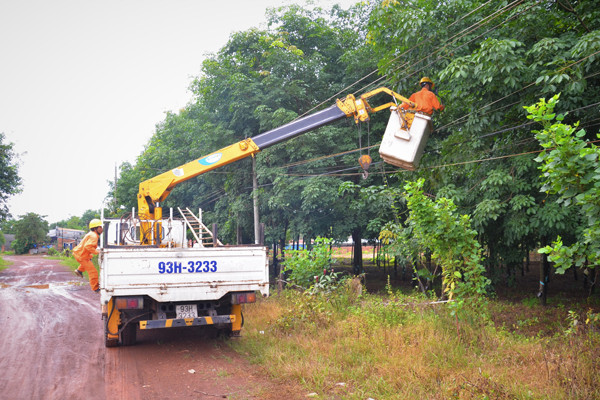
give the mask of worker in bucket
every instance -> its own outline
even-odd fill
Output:
[[[418,112],[431,116],[434,110],[442,111],[446,107],[440,103],[436,95],[433,91],[435,85],[431,79],[427,77],[423,77],[420,81],[421,90],[411,95],[409,100],[417,104],[417,108],[411,108],[408,103],[403,103],[400,107],[406,111],[402,114],[407,125],[407,129],[410,129],[415,113]]]
[[[100,253],[97,249],[99,236],[103,231],[102,222],[98,219],[92,219],[89,224],[90,231],[86,234],[81,242],[73,250],[73,254],[75,258],[80,265],[75,271],[78,276],[83,277],[83,272],[87,272],[91,289],[95,292],[100,292],[99,288],[98,273],[91,260],[94,254]]]

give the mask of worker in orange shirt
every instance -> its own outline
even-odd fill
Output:
[[[78,276],[83,277],[83,272],[87,272],[91,288],[95,292],[100,292],[99,288],[98,273],[91,260],[94,254],[100,253],[97,249],[98,245],[99,236],[103,231],[102,222],[98,219],[94,219],[90,221],[89,226],[90,231],[86,234],[81,242],[73,250],[73,254],[75,258],[80,265],[75,271]]]
[[[423,77],[420,81],[421,91],[412,94],[408,99],[418,105],[414,108],[410,108],[409,104],[405,103],[401,104],[402,109],[406,110],[404,114],[404,118],[407,124],[409,130],[414,118],[414,113],[419,112],[431,116],[434,110],[443,111],[445,106],[441,104],[433,91],[434,85],[431,79],[427,77]]]

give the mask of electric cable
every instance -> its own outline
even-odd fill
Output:
[[[444,49],[469,33],[486,24],[490,22],[497,17],[517,6],[525,0],[516,0],[499,10],[488,16],[482,20],[466,28],[446,41],[446,44],[445,44],[431,53],[421,59],[417,61],[412,63],[408,61],[392,70],[392,72],[397,71],[402,68],[408,65],[416,65],[430,57],[440,52]],[[419,72],[423,71],[425,67],[423,67],[415,71],[407,77],[409,77]],[[495,14],[499,14],[483,23],[481,22],[489,18]],[[435,62],[439,61],[440,57],[431,63],[426,66],[426,67],[430,65]],[[494,29],[502,25],[509,21],[506,21],[501,24],[497,25]],[[538,0],[537,4],[544,0]],[[451,39],[455,39],[450,43],[447,41],[453,40]],[[386,73],[382,78],[388,75]]]
[[[378,72],[379,69],[377,69],[364,76],[327,99],[321,102],[296,118],[295,120],[304,116],[327,103],[341,94],[345,93],[350,89],[374,74]],[[482,21],[497,13],[500,15],[524,1],[525,0],[514,0],[513,2],[465,29],[468,30],[475,26],[481,26],[487,24],[490,20],[482,24]],[[420,41],[410,48],[386,63],[384,67],[399,59],[413,50],[434,39],[433,36],[422,41]],[[387,74],[370,84],[357,91],[357,93],[364,93],[367,87],[386,78]],[[477,9],[471,11],[463,16],[453,23],[447,26],[448,28],[469,15],[474,13]],[[396,71],[410,63],[408,60],[407,62],[396,68],[392,71]],[[450,39],[456,38],[459,39],[465,35],[459,36],[464,30],[463,30]],[[412,64],[417,64],[427,58],[424,58]],[[488,2],[478,8],[478,9],[490,3],[491,1]],[[437,53],[442,50],[436,50]]]

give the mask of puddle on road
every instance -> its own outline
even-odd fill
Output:
[[[7,288],[22,288],[45,289],[67,287],[71,286],[73,287],[80,286],[84,286],[87,284],[83,282],[69,281],[70,282],[52,283],[45,284],[23,285],[13,285],[4,283],[0,283],[0,289]]]
[[[45,284],[41,285],[32,285],[24,286],[27,288],[44,289],[48,289],[50,285],[48,284]]]
[[[95,296],[89,297],[80,293],[86,293],[89,289],[87,282],[72,281],[62,282],[55,282],[44,284],[31,284],[31,282],[16,281],[11,283],[0,283],[0,290],[5,289],[7,290],[2,292],[2,296],[13,296],[12,292],[19,293],[23,293],[29,296],[44,298],[48,298],[48,296],[59,296],[87,308],[94,313],[100,314],[101,310],[97,305],[97,300]]]

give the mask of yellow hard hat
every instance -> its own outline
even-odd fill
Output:
[[[435,85],[432,80],[428,77],[424,77],[420,80],[420,84],[422,87],[423,83],[430,83],[431,85],[431,89],[433,89]]]
[[[92,219],[89,224],[89,229],[91,229],[102,226],[102,223],[100,219]]]

